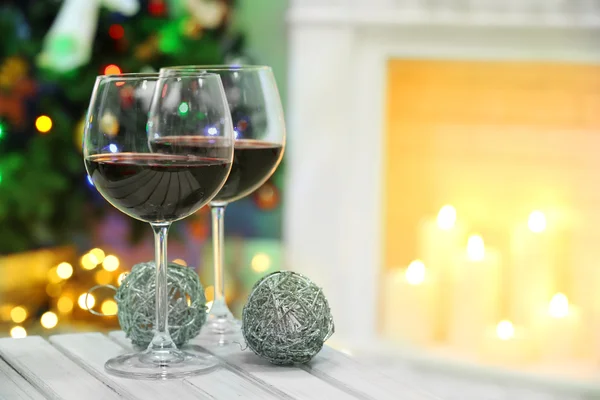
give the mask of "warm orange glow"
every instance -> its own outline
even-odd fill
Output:
[[[62,285],[60,284],[51,283],[46,286],[46,293],[51,297],[57,297],[61,294],[62,290]]]
[[[570,218],[585,219],[590,206],[589,199],[596,198],[596,191],[588,184],[595,174],[594,138],[588,133],[600,130],[598,83],[600,66],[580,63],[534,61],[420,60],[398,58],[387,61],[386,98],[384,102],[386,108],[383,189],[383,264],[388,267],[402,265],[415,258],[428,259],[420,251],[419,225],[425,219],[435,218],[440,205],[451,205],[459,212],[455,228],[459,222],[483,235],[487,246],[497,248],[503,253],[510,248],[510,236],[517,226],[529,223],[528,218],[535,209],[545,214],[533,214],[532,228],[543,233],[560,232],[555,227],[554,212],[571,227]],[[500,255],[508,260],[509,254]]]
[[[10,316],[11,311],[14,306],[10,304],[5,304],[0,306],[0,321],[7,321],[11,319]]]
[[[66,296],[61,296],[63,297],[60,297],[57,303],[57,308],[59,312],[64,313],[68,313],[72,311],[73,307],[73,300],[70,298]]]
[[[117,65],[111,64],[107,66],[106,66],[104,70],[104,74],[106,75],[110,75],[121,74],[121,70]]]
[[[205,288],[205,296],[207,300],[208,301],[212,301],[214,298],[214,286],[209,286]]]
[[[58,274],[58,268],[56,267],[54,267],[47,271],[47,278],[49,282],[54,284],[59,283],[63,280],[62,279]]]
[[[111,283],[113,277],[112,273],[107,271],[103,269],[99,270],[95,273],[95,280],[97,284],[101,285],[105,285]]]
[[[183,266],[187,266],[188,265],[186,261],[182,259],[176,259],[172,261],[174,262],[172,263],[176,263]]]

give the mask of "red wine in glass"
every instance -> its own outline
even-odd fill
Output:
[[[229,171],[231,165],[228,161],[217,157],[197,156],[186,156],[140,153],[117,153],[115,154],[101,154],[89,156],[85,161],[90,176],[95,186],[112,205],[126,214],[146,222],[170,222],[186,217],[194,212],[220,189],[224,178]],[[219,152],[212,147],[209,152]]]
[[[237,139],[234,146],[234,158],[230,173],[226,182],[217,195],[213,198],[212,202],[221,202],[228,203],[243,198],[255,190],[271,176],[280,161],[283,151],[283,145],[251,139]],[[156,153],[171,154],[181,153],[184,147],[184,153],[205,157],[211,156],[210,151],[211,147],[207,146],[207,138],[191,136],[180,136],[163,138],[152,141],[151,146]],[[211,140],[213,146],[218,139]]]

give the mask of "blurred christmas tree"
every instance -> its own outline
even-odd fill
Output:
[[[81,154],[83,119],[96,75],[157,70],[164,65],[235,63],[241,56],[242,36],[229,30],[233,5],[231,0],[4,0],[0,8],[0,155],[0,255],[73,241],[73,235],[89,226],[106,206],[87,182]],[[271,209],[279,202],[275,186],[270,182],[257,196],[258,201],[268,202],[260,208]]]

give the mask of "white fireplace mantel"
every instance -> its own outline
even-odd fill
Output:
[[[434,12],[416,7],[407,10],[406,4],[416,5],[419,1],[377,0],[364,1],[338,0],[293,0],[288,17],[289,28],[288,119],[289,130],[285,208],[286,267],[305,274],[323,287],[332,308],[339,339],[359,346],[377,339],[379,278],[382,267],[382,248],[383,160],[385,137],[386,62],[389,58],[519,60],[540,60],[600,63],[600,26],[594,14],[577,17],[501,16],[489,13]]]

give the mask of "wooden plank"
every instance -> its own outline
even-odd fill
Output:
[[[313,375],[341,387],[345,387],[365,397],[380,400],[432,400],[436,398],[415,387],[410,387],[379,372],[372,368],[362,364],[352,357],[348,356],[325,345],[320,353],[315,356],[309,363],[300,367]]]
[[[103,367],[108,359],[124,353],[125,349],[107,337],[99,333],[86,333],[84,334],[69,334],[53,336],[49,339],[54,346],[95,377],[109,386],[122,396],[129,399],[144,399],[155,398],[168,399],[172,398],[181,399],[212,399],[209,395],[198,389],[186,384],[183,380],[152,381],[121,378],[108,374]]]
[[[290,398],[283,393],[277,390],[271,390],[262,386],[260,382],[239,375],[224,365],[225,368],[219,369],[208,374],[185,378],[186,383],[206,393],[214,399],[217,400],[221,399],[226,400],[237,398],[257,400],[281,399]],[[122,331],[110,332],[109,337],[124,348],[131,349],[131,342]]]
[[[340,387],[319,378],[298,367],[290,367],[276,366],[257,356],[249,348],[242,352],[241,345],[218,346],[200,336],[191,342],[203,347],[220,358],[229,366],[241,375],[245,375],[260,382],[267,387],[278,390],[286,394],[288,398],[312,400],[316,398],[323,399],[368,399],[370,398],[347,387]],[[245,343],[241,335],[236,341],[240,343]]]
[[[21,376],[9,365],[0,358],[0,399],[23,400],[42,400],[45,398],[34,387]]]
[[[21,339],[4,338],[0,340],[0,356],[28,381],[49,399],[58,400],[73,400],[90,399],[115,400],[121,398],[116,392],[92,376],[40,337],[32,336]]]

